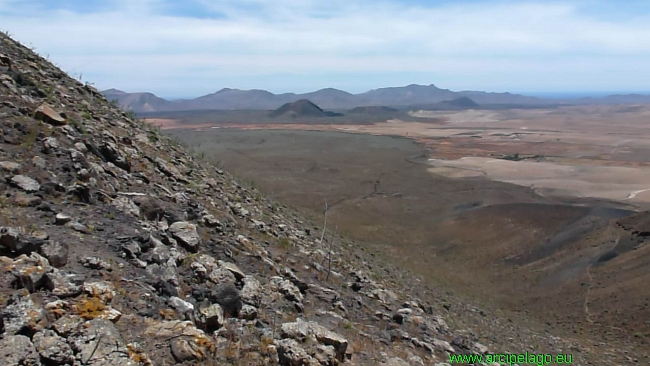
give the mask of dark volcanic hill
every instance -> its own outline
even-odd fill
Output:
[[[435,103],[429,104],[421,104],[410,106],[411,109],[434,110],[458,110],[475,109],[480,108],[480,105],[475,102],[471,99],[467,97],[462,97],[451,100],[447,100]]]
[[[309,100],[305,99],[302,99],[295,102],[285,104],[268,115],[273,118],[282,116],[289,117],[293,119],[307,117],[315,118],[326,117],[339,116],[340,114],[325,111]]]

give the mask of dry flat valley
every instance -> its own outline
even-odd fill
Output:
[[[650,119],[650,105],[598,105],[521,109],[441,111],[411,110],[408,115],[422,120],[391,119],[370,124],[301,122],[300,117],[289,123],[230,123],[226,120],[196,124],[190,119],[159,119],[151,121],[213,162],[219,164],[267,194],[289,204],[314,219],[321,216],[327,200],[329,220],[336,229],[383,254],[422,277],[426,283],[477,299],[488,308],[533,317],[542,323],[546,331],[590,337],[606,344],[623,340],[647,350],[650,332],[650,266],[649,224],[650,192],[650,145],[647,124]]]

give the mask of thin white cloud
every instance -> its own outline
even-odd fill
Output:
[[[154,84],[149,89],[173,84],[184,91],[214,89],[228,85],[213,85],[219,74],[228,73],[227,78],[291,74],[306,78],[311,74],[317,75],[325,86],[327,74],[355,73],[394,74],[402,73],[475,75],[478,87],[503,87],[513,89],[550,88],[548,73],[559,74],[557,89],[573,82],[574,90],[585,87],[638,89],[650,84],[650,77],[646,71],[650,64],[650,16],[641,14],[624,22],[586,16],[574,3],[521,3],[485,2],[469,5],[459,4],[435,8],[408,6],[392,2],[289,0],[193,0],[226,17],[196,18],[166,14],[160,11],[169,0],[128,1],[113,0],[107,11],[76,13],[70,10],[30,11],[23,5],[6,10],[17,3],[0,0],[0,24],[22,42],[34,45],[39,52],[47,54],[66,70],[96,76],[98,86],[129,89],[145,80]],[[186,75],[185,84],[178,84],[175,75]],[[591,77],[603,79],[602,86],[595,85]],[[601,70],[610,70],[612,74],[604,78]],[[420,80],[427,84],[436,80]]]

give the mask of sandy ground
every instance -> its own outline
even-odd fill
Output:
[[[328,131],[409,137],[426,147],[432,159],[430,173],[458,179],[475,179],[479,177],[533,187],[541,194],[565,195],[611,199],[639,205],[639,208],[647,208],[650,203],[650,135],[647,124],[650,119],[650,106],[581,106],[552,109],[495,111],[491,110],[473,110],[456,112],[426,111],[411,112],[412,116],[442,119],[445,123],[427,123],[393,120],[367,125],[262,124],[233,125],[227,124],[213,125],[209,124],[187,125],[171,119],[149,120],[163,129],[176,129],[180,128],[200,130],[216,128],[283,129]],[[539,155],[542,161],[509,161],[497,158],[516,153],[528,156]]]
[[[454,178],[462,178],[484,176],[490,179],[531,187],[539,192],[554,192],[560,195],[568,195],[578,197],[593,197],[621,201],[632,201],[649,202],[650,194],[641,194],[650,190],[650,168],[642,167],[625,167],[590,165],[569,165],[550,162],[524,161],[511,161],[499,159],[476,157],[465,157],[455,160],[430,159],[430,163],[434,168],[429,169],[433,173]]]

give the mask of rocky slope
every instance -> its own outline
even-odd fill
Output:
[[[492,351],[574,353],[574,364],[601,364],[634,361],[635,354],[623,354],[618,345],[587,344],[522,327],[515,323],[466,304],[450,294],[420,286],[417,278],[389,266],[344,238],[322,232],[322,223],[307,222],[289,209],[238,183],[233,177],[189,154],[178,144],[109,103],[97,90],[68,77],[53,65],[7,37],[0,34],[0,174],[0,359],[3,365],[165,365],[177,364],[294,365],[445,365],[449,353],[484,354]]]

